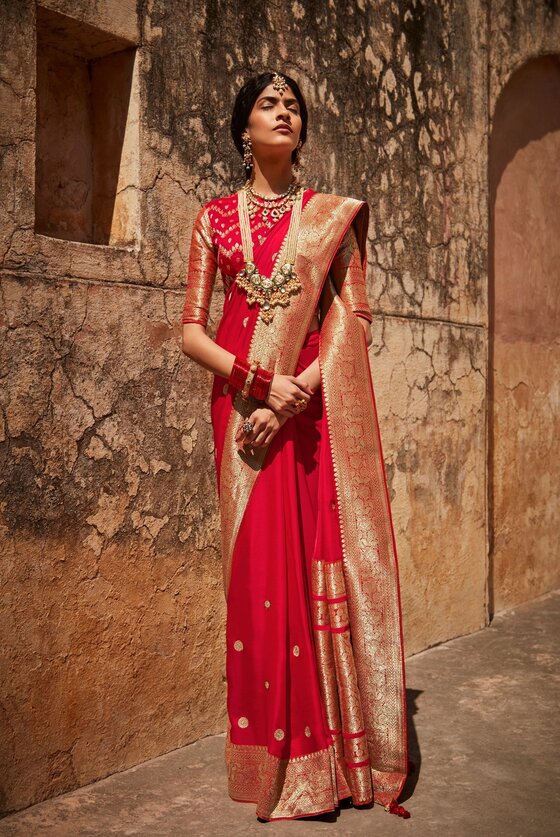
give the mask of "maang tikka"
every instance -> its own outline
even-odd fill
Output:
[[[272,85],[273,87],[281,96],[288,87],[288,84],[285,78],[281,75],[276,72],[273,74]]]

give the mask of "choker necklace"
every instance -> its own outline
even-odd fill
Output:
[[[244,260],[244,267],[236,276],[237,285],[246,291],[248,304],[256,302],[260,305],[259,318],[267,324],[273,321],[274,313],[273,308],[279,306],[288,307],[289,297],[300,292],[302,287],[294,268],[297,251],[297,243],[302,209],[303,187],[298,186],[294,192],[292,216],[283,246],[276,259],[270,278],[260,274],[254,262],[253,247],[247,198],[248,186],[238,192],[238,210]],[[281,258],[283,263],[279,266]]]
[[[287,212],[292,208],[296,192],[299,185],[295,180],[288,188],[286,192],[273,198],[263,196],[255,192],[249,182],[245,185],[248,202],[248,209],[250,217],[254,217],[260,210],[262,216],[262,220],[269,229]]]
[[[247,190],[252,197],[258,198],[264,201],[271,202],[275,202],[280,200],[284,198],[294,191],[297,185],[298,184],[294,181],[291,182],[287,190],[283,193],[279,195],[271,196],[264,196],[259,193],[255,191],[252,185],[247,185]]]

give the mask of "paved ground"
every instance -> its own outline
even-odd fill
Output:
[[[402,800],[413,816],[407,820],[389,814],[377,805],[370,810],[345,808],[330,816],[265,824],[256,820],[253,805],[232,802],[227,796],[223,758],[224,739],[220,736],[206,739],[86,787],[36,805],[0,821],[0,834],[12,837],[194,837],[244,835],[267,837],[278,835],[391,835],[429,837],[534,837],[560,836],[560,749],[558,745],[560,598],[560,591],[497,617],[489,628],[468,637],[459,638],[408,659],[406,668],[410,715],[410,755],[419,765],[407,786]]]

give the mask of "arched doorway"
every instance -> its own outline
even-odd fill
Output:
[[[490,614],[531,599],[557,586],[560,578],[560,204],[560,56],[544,56],[530,61],[512,75],[500,96],[495,110],[489,153],[490,242],[489,247],[489,438]]]

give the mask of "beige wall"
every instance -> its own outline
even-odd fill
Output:
[[[288,16],[282,8],[254,2],[225,4],[217,19],[211,3],[158,0],[142,5],[144,18],[137,21],[134,1],[47,0],[49,10],[72,16],[60,24],[60,42],[71,36],[96,57],[138,43],[132,79],[121,73],[120,92],[127,89],[125,131],[117,132],[123,153],[102,184],[91,211],[114,236],[109,246],[41,233],[36,224],[36,87],[34,2],[2,5],[0,110],[2,181],[0,193],[1,353],[4,386],[0,389],[0,530],[3,540],[1,633],[4,655],[1,677],[2,809],[15,810],[225,728],[224,611],[209,398],[211,376],[180,355],[179,326],[191,224],[201,203],[240,185],[241,164],[228,136],[232,100],[247,72],[278,66],[297,75],[310,106],[311,125],[305,179],[314,188],[365,198],[371,205],[368,288],[375,316],[371,361],[399,549],[406,654],[486,625],[489,604],[487,476],[488,254],[488,139],[496,101],[514,69],[533,56],[560,51],[560,18],[532,3],[514,15],[508,4],[478,2],[410,5],[362,2],[351,5],[296,3]],[[217,281],[211,334],[224,299]],[[516,586],[521,598],[537,588]],[[535,503],[536,522],[548,513]],[[111,183],[120,196],[111,202]]]
[[[492,479],[491,547],[493,608],[499,611],[552,589],[559,583],[558,533],[560,529],[560,446],[560,214],[559,210],[560,182],[560,56],[548,56],[530,61],[514,73],[504,89],[496,107],[490,151],[490,191],[492,210],[492,260],[490,273],[492,398],[490,405],[490,463]]]

